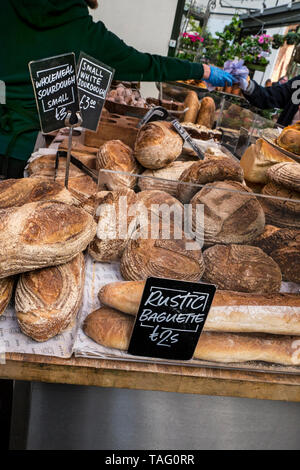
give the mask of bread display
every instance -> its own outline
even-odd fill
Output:
[[[266,226],[267,230],[253,242],[253,245],[260,247],[263,251],[273,258],[274,260],[280,267],[284,280],[293,282],[300,283],[300,230],[290,229],[280,229],[276,227]]]
[[[96,236],[89,246],[89,253],[97,262],[109,262],[116,261],[120,259],[130,236],[129,228],[134,218],[134,214],[131,213],[130,208],[136,201],[136,195],[131,189],[126,189],[119,191],[112,191],[107,193],[103,192],[103,197],[98,196],[97,201],[98,206],[96,210],[97,230]]]
[[[20,179],[13,179],[5,180],[0,182],[0,209],[5,209],[11,207],[16,207],[21,206],[27,203],[48,200],[54,200],[68,204],[75,205],[80,205],[80,200],[70,193],[67,189],[57,182],[32,178],[22,178]]]
[[[265,224],[265,217],[263,209],[257,199],[247,187],[236,181],[222,181],[208,184],[191,199],[193,215],[193,228],[201,239],[204,233],[204,244],[208,246],[217,243],[249,244],[258,236],[263,232]],[[197,206],[203,204],[204,206],[204,228],[201,224],[201,220],[197,223]]]
[[[259,248],[245,245],[216,245],[211,247],[204,251],[203,255],[205,267],[205,271],[203,276],[203,280],[216,285],[218,289],[225,290],[230,290],[242,292],[268,293],[275,292],[279,292],[281,285],[282,277],[280,269],[276,262]]]
[[[284,128],[279,136],[276,140],[277,144],[282,148],[290,152],[295,154],[300,155],[300,120],[293,125],[288,126]]]
[[[139,166],[133,155],[132,149],[119,140],[111,140],[102,145],[99,149],[97,156],[97,170],[109,170],[117,172],[121,172],[135,174],[139,173]],[[116,174],[101,172],[100,175],[100,182],[105,184],[106,188],[109,190],[118,190],[126,188],[134,188],[137,177],[126,174]]]
[[[207,127],[208,129],[212,129],[214,124],[215,118],[216,107],[215,104],[214,99],[208,96],[202,99],[200,103],[200,107],[197,119],[197,124],[200,125]]]
[[[171,123],[167,122],[155,121],[157,122],[151,122],[145,125],[139,130],[135,144],[134,153],[135,157],[143,167],[151,169],[159,169],[164,167],[171,163],[181,154],[183,146],[183,140],[173,127]]]
[[[18,323],[23,333],[35,340],[40,342],[46,341],[60,333],[68,327],[76,317],[82,302],[85,272],[84,255],[81,253],[71,261],[62,265],[43,269],[28,273],[22,274],[19,279],[16,290],[15,305],[17,315]]]
[[[188,108],[184,115],[184,121],[187,122],[196,123],[197,118],[200,107],[200,103],[196,92],[189,90],[187,94],[184,103],[184,109]]]
[[[202,332],[194,353],[194,359],[224,363],[236,363],[252,361],[260,361],[295,366],[300,365],[300,350],[298,337],[261,334],[260,335],[231,333],[207,332]],[[126,351],[128,348],[134,324],[134,318],[107,307],[103,307],[89,314],[84,323],[83,329],[86,335],[102,346]]]
[[[125,280],[143,280],[150,276],[190,281],[196,281],[200,280],[204,271],[203,259],[201,250],[186,250],[186,238],[180,239],[131,239],[128,243],[121,259],[120,269],[122,275]]]
[[[92,216],[82,209],[54,201],[25,204],[20,208],[0,209],[0,278],[45,267],[63,264],[71,260],[79,253],[83,251],[94,237],[96,232],[96,225]]]
[[[295,162],[285,162],[283,163],[277,164],[270,168],[267,172],[267,176],[269,180],[286,188],[300,193],[300,164]]]
[[[244,172],[244,176],[246,180],[252,183],[267,183],[268,181],[267,173],[268,169],[277,164],[283,162],[293,162],[293,160],[272,146],[262,139],[258,139],[256,142],[248,147],[242,156],[240,162]]]
[[[195,161],[175,161],[164,168],[157,170],[147,170],[142,173],[138,181],[139,188],[142,190],[159,190],[164,191],[175,197],[176,197],[177,193],[177,184],[174,182],[178,181],[182,173],[192,165]]]
[[[10,277],[6,278],[0,279],[0,316],[3,314],[7,307],[11,299],[14,283],[14,279],[13,277]]]
[[[181,174],[179,181],[183,184],[179,184],[177,188],[177,198],[183,203],[188,203],[195,194],[201,189],[196,185],[204,185],[216,181],[222,181],[227,180],[243,182],[243,171],[238,162],[231,161],[229,158],[216,157],[218,158],[210,158],[198,161],[194,163]],[[192,183],[190,185],[185,183]]]

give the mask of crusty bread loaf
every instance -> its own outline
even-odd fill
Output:
[[[68,189],[77,197],[82,197],[86,199],[93,195],[97,193],[98,189],[98,185],[97,184],[90,176],[86,175],[81,175],[83,176],[73,177],[69,178],[68,185]],[[61,183],[62,179],[58,178],[57,181]]]
[[[99,149],[97,156],[97,170],[109,170],[117,172],[123,172],[133,174],[138,174],[140,171],[139,165],[133,155],[132,149],[119,140],[111,140],[102,145]],[[115,174],[102,171],[99,175],[100,183],[104,183],[108,190],[118,190],[126,188],[132,188],[135,186],[137,178],[135,176],[131,176],[127,174]]]
[[[253,361],[260,361],[279,364],[296,366],[300,365],[300,343],[298,337],[261,334],[242,334],[234,333],[202,332],[194,353],[194,359],[219,362],[224,363],[235,363]],[[107,307],[103,307],[89,314],[84,323],[83,328],[86,335],[102,346],[127,351],[129,344],[134,324],[134,318]]]
[[[177,193],[177,187],[178,185],[174,182],[178,181],[182,173],[194,163],[194,161],[175,161],[164,168],[157,170],[152,170],[148,169],[141,174],[141,178],[139,178],[138,183],[141,190],[159,190],[164,191],[175,197],[176,197]]]
[[[253,242],[253,245],[261,248],[266,253],[273,258],[280,267],[284,280],[293,282],[300,283],[300,230],[284,228],[280,229],[272,226],[266,226],[267,228],[264,233]]]
[[[200,107],[200,104],[197,93],[194,91],[190,90],[187,94],[184,103],[184,109],[188,108],[184,115],[184,121],[187,122],[196,123],[197,118]]]
[[[171,123],[162,121],[157,121],[155,122],[151,122],[143,126],[139,131],[135,144],[134,154],[136,158],[143,167],[151,169],[159,169],[164,167],[171,163],[181,154],[183,146],[183,140],[173,127]]]
[[[85,272],[84,256],[81,252],[71,261],[62,265],[43,269],[21,275],[18,282],[16,290],[15,305],[18,322],[22,332],[39,342],[46,341],[60,333],[68,327],[76,317],[81,305],[83,293]]]
[[[285,162],[277,164],[270,168],[267,172],[267,176],[269,180],[274,182],[289,189],[296,191],[300,193],[300,164],[295,162]]]
[[[230,290],[242,292],[264,293],[275,292],[279,292],[281,285],[282,277],[280,269],[276,262],[259,248],[245,245],[216,245],[205,250],[203,254],[205,266],[205,272],[203,276],[203,280],[216,285],[220,290]]]
[[[49,200],[54,200],[68,204],[75,205],[80,205],[80,200],[71,193],[62,185],[57,182],[46,180],[31,178],[22,178],[20,179],[11,179],[0,182],[0,209],[5,209],[11,207],[18,207],[28,203]]]
[[[120,267],[122,276],[126,280],[143,280],[150,276],[190,281],[198,281],[202,276],[204,269],[203,260],[201,250],[187,250],[185,237],[183,235],[182,239],[141,239],[131,239],[128,243],[124,251],[121,261]]]
[[[212,139],[219,142],[222,140],[222,133],[220,130],[216,129],[210,129],[205,126],[199,124],[195,124],[190,122],[183,122],[182,125],[184,128],[193,139],[204,140],[206,141]]]
[[[277,144],[284,149],[295,154],[300,155],[300,120],[293,125],[285,127],[279,136],[276,140]]]
[[[10,277],[6,278],[0,279],[0,315],[2,315],[7,307],[11,299],[13,288],[14,283],[14,279],[13,277]]]
[[[198,161],[194,163],[183,172],[178,180],[183,184],[179,184],[177,188],[177,196],[180,201],[187,204],[191,199],[200,189],[200,188],[195,185],[204,185],[216,181],[222,181],[227,180],[243,182],[243,171],[239,163],[226,157],[217,157]],[[192,183],[190,185],[185,183]]]
[[[34,177],[45,178],[49,178],[54,179],[55,171],[56,155],[51,154],[49,155],[44,155],[36,159],[29,163],[27,169],[29,176]],[[66,158],[59,158],[57,173],[57,178],[60,179],[65,177],[66,167]],[[80,176],[84,174],[81,170],[71,163],[69,170],[69,178]]]
[[[243,332],[250,332],[291,335],[300,335],[300,295],[296,294],[277,293],[275,294],[261,294],[245,293],[233,291],[225,291],[217,290],[208,316],[204,326],[204,331]],[[116,282],[104,285],[99,292],[98,296],[101,304],[120,311],[127,314],[137,315],[146,281],[133,281],[131,282]]]
[[[236,181],[222,181],[208,184],[192,198],[191,202],[193,214],[193,227],[201,240],[202,231],[204,234],[204,243],[208,246],[217,243],[234,243],[249,244],[259,235],[263,232],[265,224],[265,217],[263,209],[257,199],[247,187]],[[199,204],[204,204],[204,227],[202,227],[200,220],[198,230],[196,226],[196,209]]]
[[[71,152],[73,156],[82,162],[86,166],[91,169],[96,169],[96,156],[98,151],[98,147],[89,147],[81,143],[80,141],[73,139]],[[59,150],[67,151],[68,147],[69,139],[65,138],[59,146]]]
[[[202,99],[200,103],[200,107],[197,119],[197,121],[196,121],[198,125],[202,125],[212,130],[213,124],[214,126],[216,108],[215,104],[214,99],[208,96]]]
[[[94,237],[96,232],[96,225],[92,216],[82,209],[54,201],[25,204],[21,207],[0,210],[0,278],[45,267],[63,264],[71,260],[79,253],[83,251]]]
[[[102,199],[99,195],[102,193],[98,193],[97,202],[98,205],[96,209],[97,232],[95,237],[89,247],[89,253],[97,262],[105,262],[116,261],[120,259],[130,236],[129,227],[134,218],[134,214],[131,214],[130,209],[132,205],[136,203],[136,195],[130,188],[117,191],[111,191],[107,193],[103,192]]]
[[[300,193],[271,181],[262,188],[262,195],[269,196],[260,198],[261,204],[265,213],[267,224],[285,228],[300,228]]]
[[[250,145],[246,150],[241,158],[240,163],[243,169],[245,178],[248,181],[254,183],[262,183],[266,184],[268,181],[267,172],[269,168],[281,162],[293,162],[293,160],[280,151],[275,148],[262,139],[258,139],[255,144]]]

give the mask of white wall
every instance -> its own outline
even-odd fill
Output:
[[[172,30],[177,6],[177,0],[99,0],[99,9],[91,11],[95,22],[100,20],[105,23],[106,27],[130,45],[141,51],[163,55],[167,55]],[[157,90],[154,84],[142,83],[142,93],[144,97],[151,96],[157,96]]]

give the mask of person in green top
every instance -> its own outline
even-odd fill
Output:
[[[77,59],[81,50],[115,69],[115,79],[123,81],[157,81],[195,79],[204,79],[216,86],[222,86],[233,83],[234,79],[231,75],[218,68],[182,60],[143,53],[127,45],[113,33],[107,30],[103,22],[94,22],[87,7],[97,8],[97,0],[0,0],[0,35],[1,39],[0,58],[0,129],[0,173],[6,177],[22,177],[25,165],[32,152],[40,126],[28,66],[29,61],[37,60],[74,51]],[[1,93],[5,85],[6,100],[4,105]]]

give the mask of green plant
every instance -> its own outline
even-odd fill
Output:
[[[300,42],[300,35],[298,32],[294,31],[290,31],[285,35],[285,39],[288,45],[298,45]]]
[[[285,41],[285,37],[282,35],[278,34],[274,34],[273,37],[272,44],[272,48],[274,49],[278,49],[283,46]]]

